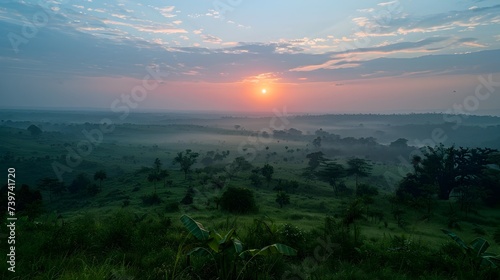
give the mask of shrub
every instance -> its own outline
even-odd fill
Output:
[[[221,209],[230,212],[243,214],[257,211],[257,208],[253,193],[250,189],[234,187],[229,187],[222,195],[220,203]]]
[[[162,201],[158,195],[159,194],[154,193],[153,194],[147,195],[141,197],[142,200],[144,205],[150,206],[153,205],[160,204]]]
[[[167,203],[165,208],[166,212],[175,212],[179,211],[179,203],[175,201],[172,201]]]
[[[356,196],[360,197],[369,196],[374,196],[378,195],[378,189],[375,187],[371,186],[367,184],[360,184],[356,190]]]
[[[187,191],[185,196],[183,198],[180,203],[184,204],[185,205],[189,205],[193,203],[193,199],[195,194],[194,189],[190,187]]]

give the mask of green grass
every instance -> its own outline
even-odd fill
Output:
[[[268,150],[262,150],[251,163],[258,168],[268,163],[276,167],[270,187],[265,183],[258,188],[252,187],[248,179],[250,171],[238,172],[225,186],[244,187],[253,189],[259,210],[257,214],[235,215],[215,209],[213,198],[221,195],[224,190],[216,190],[209,184],[202,184],[199,174],[192,173],[193,180],[185,180],[182,172],[171,162],[177,152],[190,148],[200,154],[200,160],[207,151],[232,151],[227,160],[216,164],[223,166],[238,156],[237,146],[248,139],[246,132],[229,129],[192,126],[121,125],[110,135],[64,179],[67,184],[80,172],[88,173],[92,177],[95,171],[105,169],[109,177],[102,182],[102,191],[93,197],[83,194],[62,194],[49,201],[47,193],[43,192],[45,214],[36,219],[37,225],[27,221],[20,221],[19,234],[19,263],[21,279],[128,279],[133,276],[139,279],[165,279],[165,275],[176,275],[178,279],[194,279],[214,269],[199,259],[193,261],[192,267],[187,267],[184,251],[179,251],[179,245],[191,241],[179,221],[181,215],[186,214],[210,228],[222,230],[235,226],[239,237],[247,238],[255,219],[265,220],[276,229],[273,236],[279,240],[278,229],[286,224],[298,227],[304,234],[304,244],[287,244],[301,250],[301,258],[290,258],[277,262],[276,271],[291,271],[295,269],[311,279],[417,279],[405,264],[383,267],[369,254],[380,254],[381,259],[398,260],[399,255],[390,255],[387,251],[392,240],[403,237],[418,245],[435,251],[451,241],[439,229],[447,227],[450,202],[436,202],[430,217],[423,218],[426,212],[401,205],[406,224],[404,228],[399,227],[392,213],[393,207],[388,198],[394,186],[388,186],[382,176],[387,170],[397,174],[397,166],[393,164],[374,164],[372,176],[359,180],[378,186],[381,193],[364,209],[384,213],[381,220],[366,218],[355,222],[365,246],[352,251],[352,259],[333,254],[328,260],[318,262],[314,258],[318,235],[323,235],[325,217],[330,216],[339,222],[353,197],[335,197],[331,186],[323,182],[303,180],[300,175],[307,164],[305,142],[272,140]],[[22,161],[0,162],[0,168],[16,167],[19,184],[27,183],[33,186],[38,179],[52,175],[51,162],[68,152],[61,145],[68,143],[73,145],[82,139],[78,133],[72,134],[47,134],[36,140],[22,130],[0,127],[0,132],[9,135],[0,152],[10,151]],[[477,212],[467,215],[457,210],[461,230],[452,229],[467,242],[478,236],[477,225],[484,231],[483,237],[491,242],[490,251],[500,253],[500,245],[494,242],[494,234],[500,219],[500,209],[478,207]],[[83,232],[88,228],[60,233],[62,223],[68,224],[76,221],[89,223],[95,227],[96,239],[86,248],[72,252],[63,243],[60,251],[45,250],[57,233],[87,240]],[[147,172],[138,172],[142,166],[150,167],[157,156],[169,171],[173,186],[164,187],[162,182],[157,182],[157,194],[164,201],[159,205],[145,206],[141,198],[154,192],[153,183],[147,181]],[[291,203],[280,209],[275,200],[277,179],[298,180],[299,188],[289,195]],[[174,206],[181,200],[189,186],[195,187],[194,204]],[[436,270],[418,279],[452,279],[452,272]],[[124,244],[108,247],[102,242],[121,238],[125,238]],[[209,136],[207,141],[184,139],[185,135]],[[354,189],[354,180],[348,177],[346,183],[349,188]],[[285,145],[292,149],[300,148],[301,152],[287,153]],[[422,260],[431,260],[435,255],[425,253]],[[130,231],[130,236],[121,236],[120,231]],[[118,236],[109,240],[110,231]],[[115,225],[109,217],[119,219]],[[277,274],[268,279],[281,279]],[[277,156],[265,157],[275,151]],[[203,167],[199,162],[194,168]],[[283,161],[292,156],[296,159]],[[226,176],[223,172],[216,175]],[[2,242],[1,249],[7,244]]]

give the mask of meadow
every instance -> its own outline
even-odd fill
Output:
[[[395,194],[407,174],[419,173],[410,160],[420,147],[436,145],[500,149],[500,118],[481,116],[455,116],[456,123],[439,114],[383,115],[337,115],[243,116],[223,114],[192,115],[188,114],[138,113],[121,122],[107,112],[87,113],[9,111],[0,113],[0,170],[16,169],[16,203],[24,205],[16,214],[16,273],[8,271],[7,255],[1,265],[2,279],[499,279],[500,251],[500,206],[497,201],[486,203],[483,195],[467,196],[467,209],[462,206],[465,190],[457,191],[447,200],[439,200],[435,192],[419,200],[404,199]],[[370,166],[365,175],[347,172],[352,159],[359,159]],[[333,161],[342,167],[342,177],[320,175]],[[8,253],[7,233],[2,230],[0,250]],[[101,119],[114,120],[112,132],[103,129]],[[498,178],[498,164],[490,163],[487,168]],[[37,190],[42,200],[27,200]],[[250,195],[256,207],[244,208]],[[6,189],[2,189],[2,204],[7,205]],[[322,153],[315,167],[312,155]],[[20,195],[22,184],[30,186]],[[1,213],[5,222],[7,214],[4,209]],[[224,196],[234,190],[235,196]],[[32,124],[41,130],[29,129]]]

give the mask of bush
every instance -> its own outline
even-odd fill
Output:
[[[186,194],[183,198],[180,203],[185,204],[183,205],[188,205],[193,204],[193,199],[195,194],[194,189],[190,187],[190,189],[189,187]]]
[[[369,196],[375,196],[379,193],[377,188],[369,185],[367,184],[360,184],[356,190],[356,196],[360,197]]]
[[[179,203],[175,201],[171,201],[166,204],[165,211],[168,212],[175,212],[179,211]]]
[[[162,201],[158,195],[159,194],[154,193],[153,194],[147,195],[141,197],[142,200],[144,205],[150,206],[153,205],[160,204]]]
[[[250,189],[234,187],[229,187],[222,195],[220,203],[221,209],[229,212],[243,214],[257,211],[257,208],[253,193]]]

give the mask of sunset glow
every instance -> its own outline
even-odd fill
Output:
[[[444,112],[464,103],[484,80],[496,85],[500,79],[500,64],[493,61],[500,56],[500,36],[497,31],[500,7],[495,0],[449,2],[417,1],[354,1],[340,5],[333,1],[319,1],[313,5],[295,2],[273,1],[249,1],[219,12],[210,1],[195,6],[183,1],[152,1],[147,7],[138,2],[90,1],[74,5],[67,3],[56,4],[40,18],[51,18],[27,37],[23,33],[23,18],[31,19],[37,11],[36,1],[9,1],[0,12],[0,29],[5,35],[0,43],[2,107],[80,107],[109,109],[116,98],[130,108],[176,110],[271,110],[272,106],[289,105],[293,111],[331,112],[431,111]],[[500,94],[493,94],[495,87],[483,86],[490,94],[468,113],[500,114]],[[144,89],[138,105],[131,106],[123,95]]]

